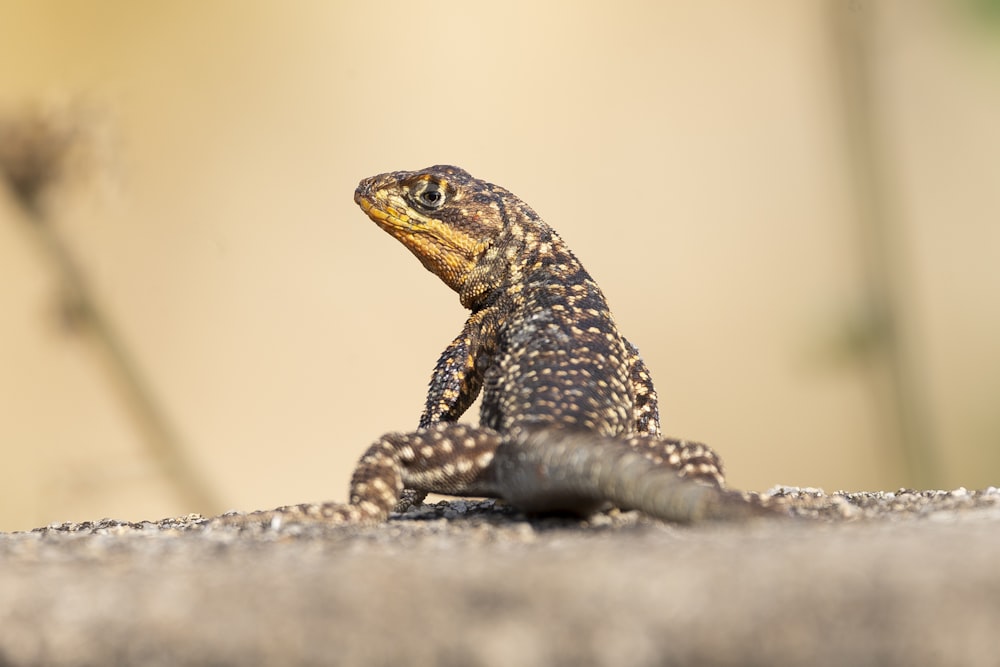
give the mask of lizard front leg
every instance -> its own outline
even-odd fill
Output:
[[[486,315],[484,310],[470,316],[459,334],[443,351],[433,371],[423,412],[420,418],[419,427],[424,428],[441,421],[456,421],[474,401],[482,386],[482,374],[476,371],[476,360],[479,353],[482,325]]]
[[[419,428],[426,428],[440,422],[455,422],[474,401],[482,386],[482,375],[476,372],[475,362],[483,317],[483,313],[474,313],[467,321],[460,333],[442,352],[432,374],[424,410],[420,417]],[[395,510],[402,513],[413,506],[420,506],[428,492],[408,487],[399,495]]]

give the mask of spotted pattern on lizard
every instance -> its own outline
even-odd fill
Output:
[[[738,493],[724,490],[723,466],[715,452],[703,444],[661,437],[657,397],[651,377],[635,346],[620,335],[602,291],[560,237],[530,207],[506,189],[478,179],[454,166],[435,166],[420,171],[383,173],[360,182],[354,200],[377,225],[399,241],[459,296],[462,305],[471,312],[463,328],[442,353],[434,369],[417,431],[385,434],[364,453],[352,477],[349,502],[294,505],[263,512],[222,516],[224,522],[320,521],[330,523],[373,523],[385,520],[392,510],[421,500],[426,493],[499,498],[530,512],[567,511],[586,515],[610,504],[674,521],[752,516],[761,510]],[[479,427],[456,422],[482,392]]]

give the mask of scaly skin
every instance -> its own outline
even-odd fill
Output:
[[[703,444],[661,437],[656,394],[650,376],[635,347],[620,335],[601,290],[560,238],[530,207],[504,188],[476,179],[457,167],[437,166],[415,172],[393,172],[364,179],[355,191],[355,200],[371,219],[410,250],[423,265],[457,293],[471,313],[462,330],[440,356],[433,373],[425,406],[416,432],[384,434],[362,457],[352,477],[349,503],[304,504],[217,519],[225,523],[309,521],[332,523],[371,523],[383,521],[408,493],[400,508],[430,492],[462,496],[498,497],[531,512],[568,511],[585,515],[609,504],[682,523],[707,518],[739,519],[765,513],[759,505],[723,488],[722,465],[716,453]],[[483,396],[479,427],[455,423],[482,390]]]

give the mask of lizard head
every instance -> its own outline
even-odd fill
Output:
[[[355,192],[354,200],[374,222],[406,246],[426,268],[438,276],[450,287],[461,294],[479,259],[503,231],[502,196],[511,196],[507,191],[474,178],[462,169],[451,166],[436,166],[418,171],[401,171],[377,175],[361,181]]]

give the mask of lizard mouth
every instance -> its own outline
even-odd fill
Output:
[[[360,187],[353,198],[363,211],[367,215],[380,226],[388,230],[392,228],[404,228],[411,231],[422,222],[416,220],[405,212],[393,206],[385,204],[380,206],[372,196],[362,192]]]
[[[380,226],[386,229],[394,228],[405,229],[412,231],[414,230],[414,225],[412,219],[407,215],[392,207],[381,208],[377,206],[372,201],[363,198],[359,203],[363,211],[374,221]]]

